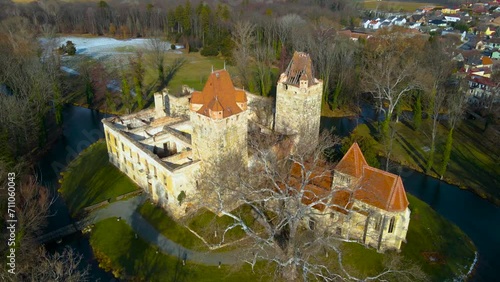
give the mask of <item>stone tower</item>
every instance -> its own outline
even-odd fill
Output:
[[[316,141],[319,135],[320,125],[322,94],[323,82],[315,78],[311,59],[309,54],[301,52],[295,52],[292,59],[285,72],[281,74],[277,84],[275,123],[275,131],[286,134],[297,134],[296,142],[310,138]]]
[[[202,91],[194,91],[190,100],[190,119],[193,126],[192,139],[193,159],[211,162],[220,160],[223,155],[230,152],[241,154],[241,160],[246,162],[248,158],[247,147],[247,140],[248,120],[246,111],[247,109],[247,98],[245,92],[234,88],[229,73],[225,70],[219,70],[211,73]]]

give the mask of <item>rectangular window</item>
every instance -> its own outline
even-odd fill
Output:
[[[390,221],[388,232],[389,233],[393,233],[395,224],[395,217],[392,217]]]
[[[376,231],[380,231],[381,224],[382,220],[382,216],[381,215],[377,215],[375,218],[375,229]]]
[[[337,227],[336,230],[336,235],[341,236],[342,235],[342,231],[341,227]]]

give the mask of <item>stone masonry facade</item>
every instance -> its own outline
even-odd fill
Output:
[[[221,159],[226,154],[240,154],[241,160],[250,165],[251,156],[247,146],[249,130],[254,126],[264,130],[290,136],[294,143],[319,137],[323,81],[314,77],[312,61],[307,53],[296,52],[286,70],[278,80],[274,115],[272,99],[257,96],[235,87],[232,83],[229,73],[225,70],[212,71],[202,91],[198,91],[185,87],[181,96],[173,95],[165,90],[154,95],[155,108],[128,115],[103,119],[104,128],[109,158],[112,163],[149,194],[152,200],[168,211],[175,218],[180,218],[199,206],[196,195],[197,179],[204,164]],[[356,143],[331,173],[327,187],[316,187],[319,191],[335,189],[336,208],[321,210],[316,218],[304,219],[313,221],[344,238],[354,240],[382,251],[389,249],[399,249],[406,236],[410,213],[402,182],[397,176],[369,167]],[[376,195],[370,199],[369,195]]]

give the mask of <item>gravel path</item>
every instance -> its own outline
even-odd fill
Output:
[[[175,256],[181,259],[199,264],[211,265],[226,264],[234,264],[238,262],[241,254],[237,250],[233,251],[217,253],[211,252],[200,252],[188,249],[170,240],[159,232],[135,210],[146,200],[145,194],[122,201],[114,202],[103,208],[92,212],[89,216],[89,221],[95,223],[108,218],[119,218],[124,221],[142,238],[152,245],[158,247],[159,250],[166,254]]]

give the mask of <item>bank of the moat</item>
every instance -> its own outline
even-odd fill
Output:
[[[498,234],[499,230],[491,230],[499,227],[495,224],[500,221],[500,213],[499,208],[469,192],[463,191],[445,183],[410,170],[403,170],[402,175],[407,191],[417,196],[426,202],[439,213],[459,226],[474,242],[480,252],[480,259],[476,275],[474,279],[478,281],[487,281],[495,278],[495,255],[499,253],[500,239],[492,234]],[[52,187],[56,187],[58,174],[76,154],[102,136],[100,120],[103,116],[95,111],[73,106],[66,106],[64,111],[65,123],[62,137],[53,147],[39,165],[43,177],[42,182]],[[54,209],[58,212],[51,220],[49,229],[54,229],[67,224],[72,220],[63,201],[59,200]],[[92,262],[93,255],[88,252],[88,240],[81,236],[74,236],[63,240],[63,244],[70,244],[80,251],[87,251],[86,261]],[[93,274],[99,275],[99,270],[94,268]]]

